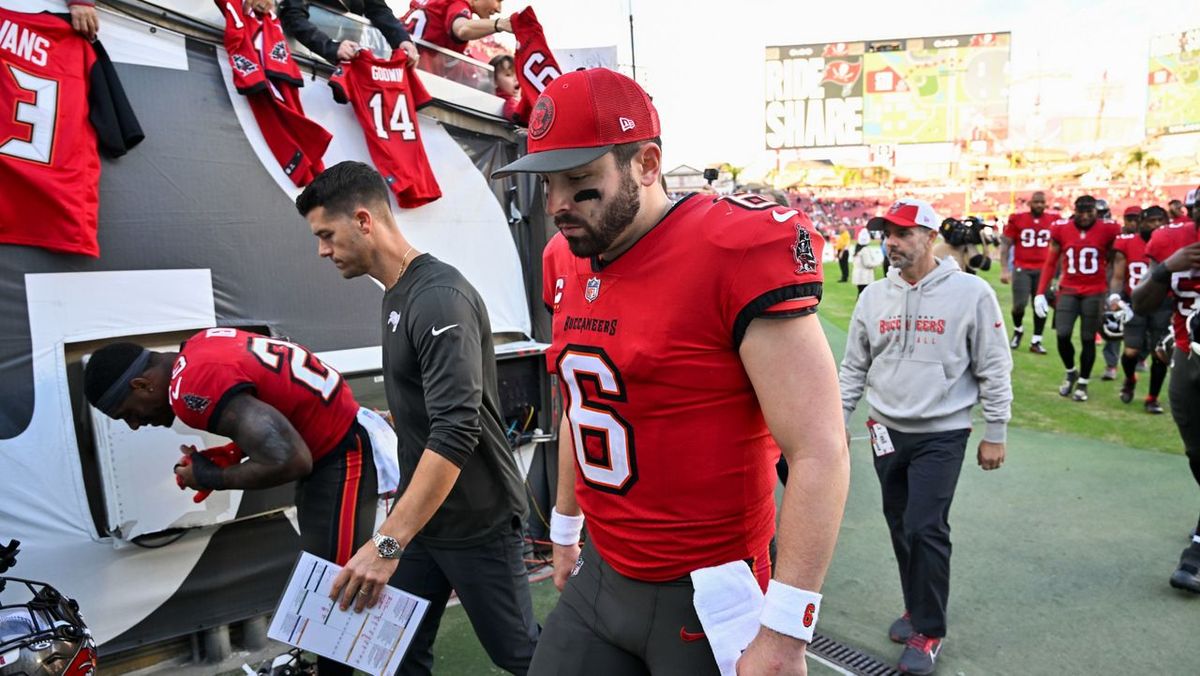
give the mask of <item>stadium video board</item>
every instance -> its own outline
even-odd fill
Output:
[[[1008,74],[1010,33],[983,34],[766,47],[765,147],[770,150],[886,144],[905,144],[1004,139],[1008,134]]]
[[[1146,130],[1148,134],[1168,134],[1200,131],[1200,27],[1183,32],[1160,35],[1151,38],[1148,78],[1148,103],[1146,119]]]

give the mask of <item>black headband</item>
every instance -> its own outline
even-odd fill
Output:
[[[115,380],[95,404],[98,409],[110,417],[115,417],[115,410],[125,399],[128,394],[130,382],[144,371],[150,359],[151,354],[149,350],[143,349],[141,353],[135,358],[119,378]]]

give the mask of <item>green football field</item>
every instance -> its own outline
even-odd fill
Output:
[[[1051,355],[1016,354],[1014,378],[1016,401],[1006,464],[999,471],[983,472],[974,464],[972,439],[951,515],[954,545],[949,634],[939,666],[939,674],[1200,674],[1200,661],[1191,647],[1200,615],[1200,598],[1173,590],[1166,584],[1200,509],[1200,494],[1191,478],[1170,416],[1152,416],[1116,400],[1116,384],[1095,382],[1091,401],[1080,404],[1060,398],[1055,390],[1062,371],[1051,343]],[[836,554],[826,580],[819,632],[889,662],[897,658],[901,649],[887,640],[886,628],[902,610],[897,573],[880,507],[879,492],[859,410],[853,422],[851,490]],[[449,608],[436,645],[439,674],[503,674],[490,665],[461,608]],[[852,284],[827,283],[821,315],[831,345],[840,357],[855,293]],[[551,609],[557,594],[548,580],[532,587],[539,620]],[[1007,309],[1009,292],[998,284],[1002,306]],[[809,673],[829,673],[814,663]],[[836,280],[836,265],[827,279]]]

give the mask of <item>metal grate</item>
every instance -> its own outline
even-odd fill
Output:
[[[883,662],[855,648],[846,645],[817,633],[808,647],[809,652],[857,676],[902,676],[900,672],[891,665]]]

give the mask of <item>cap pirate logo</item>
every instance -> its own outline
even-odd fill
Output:
[[[601,279],[594,277],[587,279],[584,297],[589,303],[594,301],[598,297],[601,284]]]
[[[199,395],[191,394],[185,394],[182,399],[189,410],[199,413],[201,413],[206,410],[210,403],[210,399]]]
[[[545,136],[549,131],[554,121],[555,113],[555,109],[553,100],[547,96],[541,96],[537,101],[533,110],[530,115],[529,128],[530,139],[539,140]]]
[[[289,56],[288,50],[285,42],[281,40],[274,45],[269,54],[272,59],[281,63],[287,63]]]
[[[796,224],[796,239],[791,248],[793,259],[797,266],[795,274],[805,274],[815,272],[817,263],[809,232],[802,224]]]
[[[235,54],[231,56],[231,61],[233,66],[236,70],[244,75],[248,75],[258,70],[258,66],[244,56]]]
[[[620,127],[622,132],[628,132],[636,127],[636,123],[632,119],[624,117],[619,117],[618,119]]]

